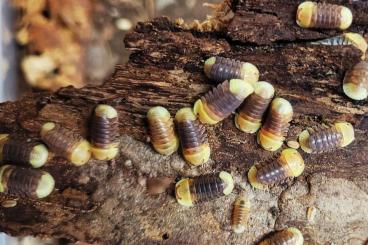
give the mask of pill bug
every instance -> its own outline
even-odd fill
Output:
[[[175,131],[175,126],[170,114],[168,110],[161,106],[157,106],[152,108],[148,111],[147,116],[149,127],[150,138],[153,146],[156,151],[163,155],[170,155],[175,152],[176,152],[179,146],[179,140],[177,135]]]
[[[269,186],[281,181],[289,177],[297,177],[303,173],[304,169],[304,161],[302,157],[296,149],[288,148],[283,150],[277,160],[271,162],[267,164],[257,165],[252,166],[248,173],[248,179],[250,183],[254,188],[261,189],[265,189]]]
[[[298,229],[294,227],[291,227],[277,232],[272,235],[268,238],[267,238],[258,244],[260,245],[303,245],[304,241],[303,235],[302,234],[299,229]]]
[[[204,175],[193,178],[185,178],[179,181],[175,186],[176,198],[179,204],[189,207],[199,203],[205,202],[219,197],[223,195],[227,195],[231,193],[234,187],[233,179],[230,173],[223,171],[217,173]]]
[[[101,104],[96,107],[93,114],[90,128],[91,148],[92,155],[95,159],[100,160],[111,160],[115,158],[118,153],[119,149],[119,129],[118,112],[112,106],[108,105]]]
[[[346,95],[352,99],[357,100],[362,100],[367,98],[368,96],[368,62],[364,61],[362,61],[357,64],[350,70],[346,73],[343,82],[343,90]]]
[[[352,45],[359,49],[362,53],[362,55],[361,59],[364,60],[366,51],[367,51],[368,45],[364,37],[358,33],[344,33],[344,34],[334,37],[317,41],[312,42],[309,44],[316,45],[329,45],[334,46],[339,45],[343,46],[348,45]]]
[[[336,122],[332,127],[314,130],[312,129],[308,130],[304,130],[299,136],[299,142],[301,147],[305,152],[310,153],[319,153],[333,150],[338,148],[347,146],[355,139],[353,126],[347,122]]]
[[[255,86],[255,90],[250,96],[246,98],[244,102],[238,111],[235,118],[235,123],[238,129],[244,132],[249,133],[254,133],[261,127],[261,123],[263,116],[267,109],[274,95],[274,89],[271,84],[266,82],[260,81]]]
[[[258,133],[257,140],[258,144],[260,144],[265,150],[272,151],[279,149],[282,145],[285,139],[285,135],[287,134],[289,127],[289,123],[292,119],[293,114],[293,110],[291,104],[286,100],[282,98],[275,98],[271,103],[271,107],[267,115],[265,122]]]
[[[208,143],[204,125],[200,124],[193,112],[191,108],[182,108],[176,113],[175,120],[181,144],[183,155],[186,160],[191,164],[196,166],[204,163],[208,161],[210,156],[210,147]]]
[[[297,19],[296,21],[299,26],[305,28],[316,28],[335,29],[339,29],[344,30],[350,27],[352,23],[353,17],[351,10],[348,8],[340,5],[321,3],[307,1],[302,3],[298,6],[297,15]]]
[[[239,107],[246,97],[247,97],[254,91],[253,87],[250,83],[243,80],[237,79],[233,79],[229,81],[231,82],[225,81],[214,88],[195,102],[193,109],[195,114],[198,115],[199,119],[202,123],[215,124],[219,122],[227,117]]]
[[[232,214],[232,229],[235,233],[239,234],[244,232],[249,218],[250,210],[250,203],[249,199],[244,196],[239,196],[234,203],[234,206]]]
[[[258,81],[259,77],[259,71],[256,66],[252,64],[247,62],[243,62],[236,60],[228,58],[220,57],[211,57],[205,61],[204,67],[204,71],[207,77],[214,81],[218,83],[224,82],[226,80],[237,79],[241,79],[254,84]]]
[[[55,184],[53,177],[48,173],[44,171],[32,169],[28,169],[20,167],[8,165],[5,165],[0,168],[0,193],[3,193],[16,196],[23,197],[43,198],[49,195],[53,191]]]
[[[78,134],[68,129],[61,127],[61,125],[50,122],[43,124],[40,135],[42,139],[46,144],[52,152],[59,156],[63,157],[69,160],[73,164],[78,166],[84,164],[90,160],[91,154],[91,149],[89,142],[84,139]]]
[[[30,166],[34,168],[38,168],[43,166],[47,162],[49,154],[47,149],[45,145],[35,142],[27,142],[26,140],[13,138],[7,134],[0,134],[0,162],[7,164],[17,164],[26,166]]]

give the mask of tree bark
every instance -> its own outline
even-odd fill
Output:
[[[127,65],[117,65],[114,75],[100,87],[64,88],[55,93],[43,92],[28,94],[18,101],[0,104],[0,132],[20,135],[37,140],[40,127],[45,121],[54,121],[79,132],[88,138],[88,122],[94,107],[101,102],[115,106],[119,112],[121,147],[119,156],[115,161],[106,162],[93,160],[81,167],[71,166],[64,158],[54,157],[43,169],[51,173],[56,181],[56,189],[50,197],[40,200],[18,198],[1,194],[0,201],[17,199],[17,206],[12,208],[0,207],[0,230],[16,236],[31,235],[46,237],[62,237],[67,239],[108,244],[155,244],[161,242],[169,244],[254,244],[274,230],[289,226],[296,226],[302,231],[308,244],[363,244],[368,235],[368,134],[367,101],[353,102],[342,93],[341,83],[345,72],[360,60],[361,52],[352,46],[311,46],[308,41],[337,35],[337,31],[321,31],[303,30],[294,23],[295,9],[299,1],[233,1],[231,5],[235,15],[224,31],[202,32],[195,30],[187,30],[163,18],[139,24],[125,39],[125,46],[133,52]],[[179,108],[190,105],[214,85],[203,75],[203,61],[212,55],[219,55],[253,63],[259,68],[262,80],[269,81],[275,86],[277,96],[281,96],[291,101],[295,113],[287,139],[295,140],[300,132],[307,127],[342,120],[350,121],[355,127],[356,140],[348,147],[324,154],[306,154],[301,151],[306,164],[306,169],[302,176],[265,191],[253,190],[247,181],[246,172],[256,162],[267,161],[275,157],[275,153],[263,151],[256,143],[255,135],[245,134],[236,129],[232,116],[217,125],[206,127],[212,152],[210,162],[194,169],[185,163],[180,154],[164,157],[154,152],[149,144],[145,116],[150,106],[161,105],[167,107],[173,116]],[[157,176],[168,176],[174,178],[214,172],[219,170],[226,170],[232,173],[236,182],[235,190],[231,195],[188,209],[177,204],[171,192],[156,196],[149,196],[145,189],[145,180]],[[251,199],[252,211],[247,230],[242,236],[231,233],[230,222],[233,201],[239,193],[244,193]],[[368,30],[367,3],[361,2],[338,1],[353,9],[355,20],[352,30],[364,33]],[[314,221],[307,221],[306,212],[309,207],[315,207],[317,211]]]

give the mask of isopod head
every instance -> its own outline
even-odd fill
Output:
[[[286,230],[290,231],[295,236],[296,240],[295,245],[303,245],[304,241],[303,235],[302,234],[300,230],[294,227],[291,227]]]
[[[41,144],[38,144],[34,146],[30,154],[30,162],[29,162],[33,168],[37,168],[41,167],[47,162],[49,154],[48,150],[45,145]]]
[[[314,27],[312,23],[313,16],[317,10],[317,3],[310,1],[305,1],[298,6],[297,12],[297,16],[296,21],[299,26],[305,28],[312,28]],[[353,17],[351,10],[347,7],[341,6],[340,19],[340,24],[339,29],[344,30],[348,28],[349,28],[352,23]]]
[[[344,34],[345,38],[351,42],[356,47],[360,50],[361,50],[362,54],[362,55],[361,59],[363,60],[365,59],[365,55],[368,48],[368,46],[367,42],[363,36],[358,33],[353,33],[349,32],[351,33],[346,33]]]
[[[111,160],[115,158],[118,153],[119,149],[119,142],[114,142],[110,144],[105,146],[104,148],[98,147],[92,144],[91,149],[92,154],[95,159],[100,160]],[[96,107],[95,112],[95,116],[102,118],[111,119],[117,118],[118,117],[118,113],[115,108],[109,105],[101,104]]]
[[[277,135],[262,128],[259,132],[257,136],[257,142],[266,150],[271,151],[275,151],[279,149],[282,145],[284,140],[284,136],[282,135]],[[271,109],[270,107],[271,112],[274,112],[285,118],[286,122],[284,123],[288,123],[291,119],[293,114],[293,109],[289,101],[286,100],[282,98],[276,98],[272,101],[271,105]]]
[[[259,72],[258,68],[254,65],[248,62],[242,62],[242,65],[240,69],[240,74],[242,74],[242,77],[239,79],[249,82],[253,85],[255,85],[257,82],[259,78]],[[207,77],[211,77],[210,73],[211,73],[212,66],[214,65],[216,61],[216,57],[209,57],[205,62],[204,67],[204,71]]]
[[[215,124],[222,120],[223,119],[219,117],[213,113],[211,111],[201,99],[198,99],[195,103],[193,108],[194,114],[199,116],[199,120],[203,123],[210,124]],[[253,85],[249,82],[239,79],[231,79],[229,83],[229,89],[232,94],[239,98],[244,99],[250,95],[254,90]]]
[[[166,108],[159,106],[155,106],[148,111],[147,115],[148,121],[155,120],[156,118],[160,118],[160,120],[167,122],[171,120],[171,116],[169,112]],[[156,151],[163,155],[167,155],[166,156],[170,155],[178,150],[179,144],[179,140],[177,136],[178,135],[175,135],[172,141],[169,142],[170,146],[168,148],[167,146],[163,147],[160,145],[156,146],[154,143],[153,145]]]
[[[261,126],[261,121],[258,122],[244,118],[238,113],[237,113],[235,117],[235,123],[237,128],[244,132],[249,133],[255,133]],[[257,82],[255,86],[254,93],[261,97],[265,99],[271,99],[274,95],[274,88],[270,83],[263,81],[259,81],[261,82]]]
[[[83,139],[78,142],[74,144],[73,148],[69,156],[65,156],[75,165],[78,166],[83,165],[88,162],[91,156],[91,148],[90,143],[86,140]],[[41,136],[52,130],[56,127],[55,123],[51,122],[47,122],[42,126],[41,131]]]

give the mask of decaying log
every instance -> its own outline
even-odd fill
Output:
[[[246,12],[253,11],[255,15],[289,16],[297,1],[236,1],[232,3],[235,16],[225,32],[212,32],[204,33],[193,30],[185,30],[162,17],[139,25],[125,39],[126,47],[133,51],[128,65],[118,65],[112,78],[100,87],[88,87],[80,89],[64,88],[55,93],[42,92],[28,94],[18,101],[0,104],[0,132],[18,134],[37,139],[40,126],[44,122],[52,120],[79,131],[88,138],[88,124],[93,108],[100,103],[109,103],[118,109],[120,118],[121,148],[119,157],[114,161],[106,162],[93,160],[81,167],[70,166],[65,159],[54,157],[43,169],[50,172],[56,179],[56,191],[44,200],[23,199],[0,194],[0,202],[16,198],[18,206],[11,208],[0,207],[0,230],[13,235],[35,235],[43,237],[62,237],[67,239],[108,244],[155,244],[161,242],[169,244],[253,244],[275,229],[291,226],[300,228],[309,244],[363,244],[368,237],[368,137],[368,110],[367,101],[353,102],[343,95],[341,84],[345,71],[359,61],[361,52],[353,47],[309,46],[306,41],[318,38],[333,36],[336,32],[320,32],[301,30],[294,24],[287,22],[291,29],[285,28],[280,36],[260,38],[251,25],[244,26],[240,23],[249,23],[252,19]],[[183,106],[189,106],[213,85],[203,74],[203,61],[213,55],[220,55],[254,63],[261,71],[261,79],[271,82],[276,88],[276,94],[291,100],[295,113],[287,139],[295,139],[304,127],[346,119],[356,127],[356,140],[349,146],[331,153],[316,155],[302,154],[306,163],[306,172],[297,179],[288,181],[267,191],[260,191],[252,189],[246,179],[246,172],[253,163],[272,159],[275,154],[262,150],[256,143],[255,136],[242,133],[235,128],[232,116],[215,126],[208,126],[207,130],[212,151],[210,163],[194,169],[184,162],[180,154],[164,157],[157,154],[147,142],[147,129],[145,114],[151,106],[160,105],[167,107],[172,115]],[[226,170],[232,173],[236,182],[234,194],[189,209],[178,206],[171,192],[155,196],[146,194],[145,185],[147,178],[158,176],[181,177],[213,172],[217,170]],[[244,235],[234,235],[230,228],[231,206],[238,193],[246,193],[252,202],[252,211],[248,227]],[[360,1],[352,3],[358,18],[356,29],[365,31],[367,18],[361,12],[367,7],[366,3]],[[266,24],[270,34],[279,32],[279,22],[266,23],[254,18],[252,23],[258,23],[257,32],[262,32]],[[308,207],[316,207],[316,219],[308,221],[306,215]],[[264,40],[281,41],[273,44]],[[236,22],[240,25],[234,35]]]

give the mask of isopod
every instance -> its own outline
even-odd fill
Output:
[[[91,149],[92,155],[95,159],[100,160],[111,160],[115,158],[118,153],[119,149],[119,129],[118,112],[112,106],[108,105],[101,104],[96,107],[92,119],[90,131],[91,143]]]
[[[362,61],[357,64],[350,70],[346,73],[343,83],[343,90],[346,95],[352,99],[357,100],[362,100],[367,98],[368,96],[368,62],[364,61]]]
[[[232,214],[232,229],[235,233],[239,234],[244,232],[249,218],[250,210],[250,203],[249,199],[244,196],[239,196],[236,200],[234,204],[234,206]]]
[[[147,116],[149,126],[149,130],[151,141],[153,146],[156,151],[163,155],[170,155],[177,151],[179,144],[179,140],[177,135],[175,131],[175,126],[172,118],[169,112],[165,107],[157,106],[152,108],[148,111]]]
[[[363,36],[358,33],[344,33],[344,34],[334,37],[317,41],[313,42],[311,42],[311,44],[316,45],[330,45],[334,46],[339,45],[352,45],[359,49],[362,53],[362,55],[361,59],[364,60],[365,58],[365,54],[367,50],[368,46],[367,42]]]
[[[238,111],[235,118],[235,123],[238,129],[244,132],[249,133],[255,133],[261,127],[261,123],[263,116],[269,105],[274,95],[274,89],[271,84],[266,82],[260,81],[255,86],[255,90],[250,96],[246,98],[244,102]]]
[[[339,5],[322,3],[318,3],[310,1],[305,1],[298,6],[297,15],[297,19],[296,21],[299,26],[305,28],[316,28],[335,29],[339,29],[344,30],[350,27],[354,18],[350,9],[344,6]]]
[[[202,164],[208,161],[210,156],[210,147],[207,138],[204,125],[200,124],[192,110],[192,109],[187,107],[181,109],[176,113],[175,120],[181,144],[183,155],[186,160],[191,164],[195,166]]]
[[[254,84],[258,81],[259,77],[259,71],[256,66],[252,64],[247,62],[243,62],[236,60],[228,58],[220,57],[209,57],[205,62],[204,67],[204,71],[207,77],[214,81],[218,83],[224,82],[226,80],[237,79],[241,79]]]
[[[254,188],[259,189],[265,189],[269,186],[281,181],[289,177],[296,177],[300,176],[303,172],[305,167],[303,158],[297,150],[291,148],[287,148],[282,151],[280,156],[276,160],[267,164],[257,165],[252,166],[248,173],[248,179],[250,183]]]
[[[28,169],[20,167],[8,165],[5,165],[0,168],[0,193],[3,193],[21,197],[31,197],[40,199],[46,197],[53,191],[55,184],[54,178],[48,173],[44,171],[32,169]]]
[[[246,97],[247,97],[254,91],[252,84],[243,80],[237,79],[233,79],[228,82],[227,80],[220,84],[211,91],[210,91],[195,102],[193,109],[195,114],[198,115],[199,119],[202,123],[215,124],[221,121],[227,117],[239,107]]]
[[[42,139],[50,149],[54,153],[69,160],[73,164],[79,166],[84,164],[88,162],[91,156],[91,148],[89,142],[81,137],[80,135],[65,128],[61,127],[61,125],[50,122],[43,124],[40,135]]]
[[[48,150],[45,145],[35,142],[27,142],[26,140],[16,139],[12,138],[9,134],[0,134],[0,162],[7,164],[17,164],[26,166],[30,166],[34,168],[38,168],[43,166],[47,162],[49,154]]]
[[[271,103],[271,107],[268,113],[264,123],[261,128],[259,132],[258,131],[257,142],[266,150],[271,151],[275,151],[281,147],[285,139],[285,135],[287,134],[289,127],[289,123],[292,119],[293,113],[293,109],[290,103],[286,100],[282,98],[275,98]]]
[[[221,172],[213,174],[209,174],[200,176],[193,178],[185,178],[179,181],[175,186],[176,198],[179,204],[184,205],[182,206],[190,207],[196,204],[208,201],[219,197],[223,195],[227,195],[231,193],[234,187],[233,179],[231,174],[225,171],[221,171]]]
[[[259,245],[303,245],[304,241],[303,235],[302,234],[299,229],[298,229],[294,227],[291,227],[277,232],[273,234],[273,235],[259,243]]]
[[[328,151],[349,145],[355,139],[353,126],[347,122],[337,122],[329,128],[322,129],[318,130],[304,130],[299,136],[299,142],[301,147],[305,152],[310,153],[319,153]]]

